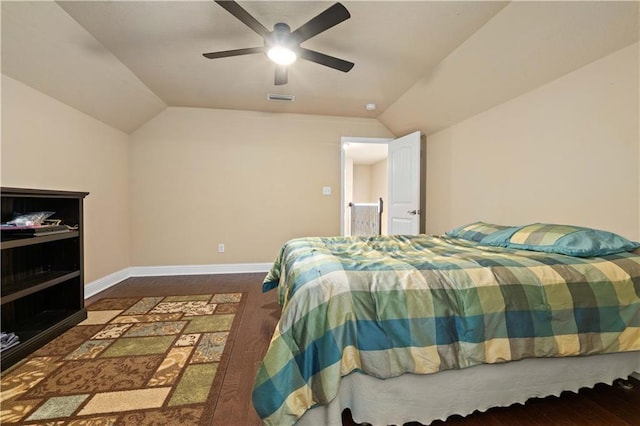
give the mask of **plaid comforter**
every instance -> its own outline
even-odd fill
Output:
[[[406,373],[429,374],[448,369],[460,369],[483,363],[498,363],[530,357],[557,357],[640,350],[640,256],[628,252],[599,258],[579,258],[561,255],[483,246],[462,240],[419,235],[407,236],[307,238],[292,240],[285,244],[263,284],[264,292],[277,287],[282,315],[257,376],[253,393],[254,406],[266,424],[282,426],[293,424],[311,407],[329,402],[336,396],[342,376],[358,371],[380,378],[389,378]]]

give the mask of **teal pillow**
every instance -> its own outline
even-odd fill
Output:
[[[505,229],[499,230],[493,233],[488,235],[481,240],[481,243],[485,245],[504,247],[507,247],[509,243],[509,240],[513,234],[523,227],[520,226],[515,226],[511,227],[506,227]]]
[[[452,238],[464,239],[470,241],[479,242],[495,233],[506,230],[515,230],[518,228],[513,227],[482,222],[481,220],[473,223],[461,226],[446,232],[445,235]]]
[[[640,243],[632,241],[614,233],[590,228],[567,225],[536,223],[515,228],[515,230],[506,230],[489,236],[482,240],[482,244],[552,253],[556,253],[579,257],[593,257],[609,255],[627,251],[631,251],[640,247]]]

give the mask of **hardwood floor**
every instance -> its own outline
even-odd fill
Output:
[[[262,424],[251,404],[251,392],[256,370],[267,348],[280,314],[280,308],[276,301],[276,292],[261,293],[261,284],[264,274],[241,274],[130,278],[87,300],[87,305],[105,297],[117,297],[237,292],[245,292],[247,297],[237,336],[233,344],[229,365],[225,374],[220,397],[216,403],[213,425],[253,426]],[[446,422],[436,421],[431,426],[472,425],[521,426],[560,425],[574,426],[595,425],[640,425],[640,381],[630,379],[634,389],[626,390],[618,386],[598,385],[591,389],[583,389],[578,394],[566,392],[559,397],[529,400],[525,405],[516,404],[510,407],[490,409],[485,413],[475,413],[466,417],[452,416]],[[355,425],[347,411],[343,418],[344,425]],[[418,426],[420,423],[410,423],[405,426]]]

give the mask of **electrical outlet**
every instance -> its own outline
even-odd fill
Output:
[[[218,246],[218,252],[220,253],[224,253],[225,251],[225,245],[223,243],[219,243]]]

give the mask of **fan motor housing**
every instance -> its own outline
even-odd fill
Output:
[[[295,49],[297,45],[291,36],[290,28],[288,24],[284,23],[277,23],[274,25],[274,29],[269,36],[264,39],[265,45],[267,48],[278,46],[285,47],[291,49]]]

